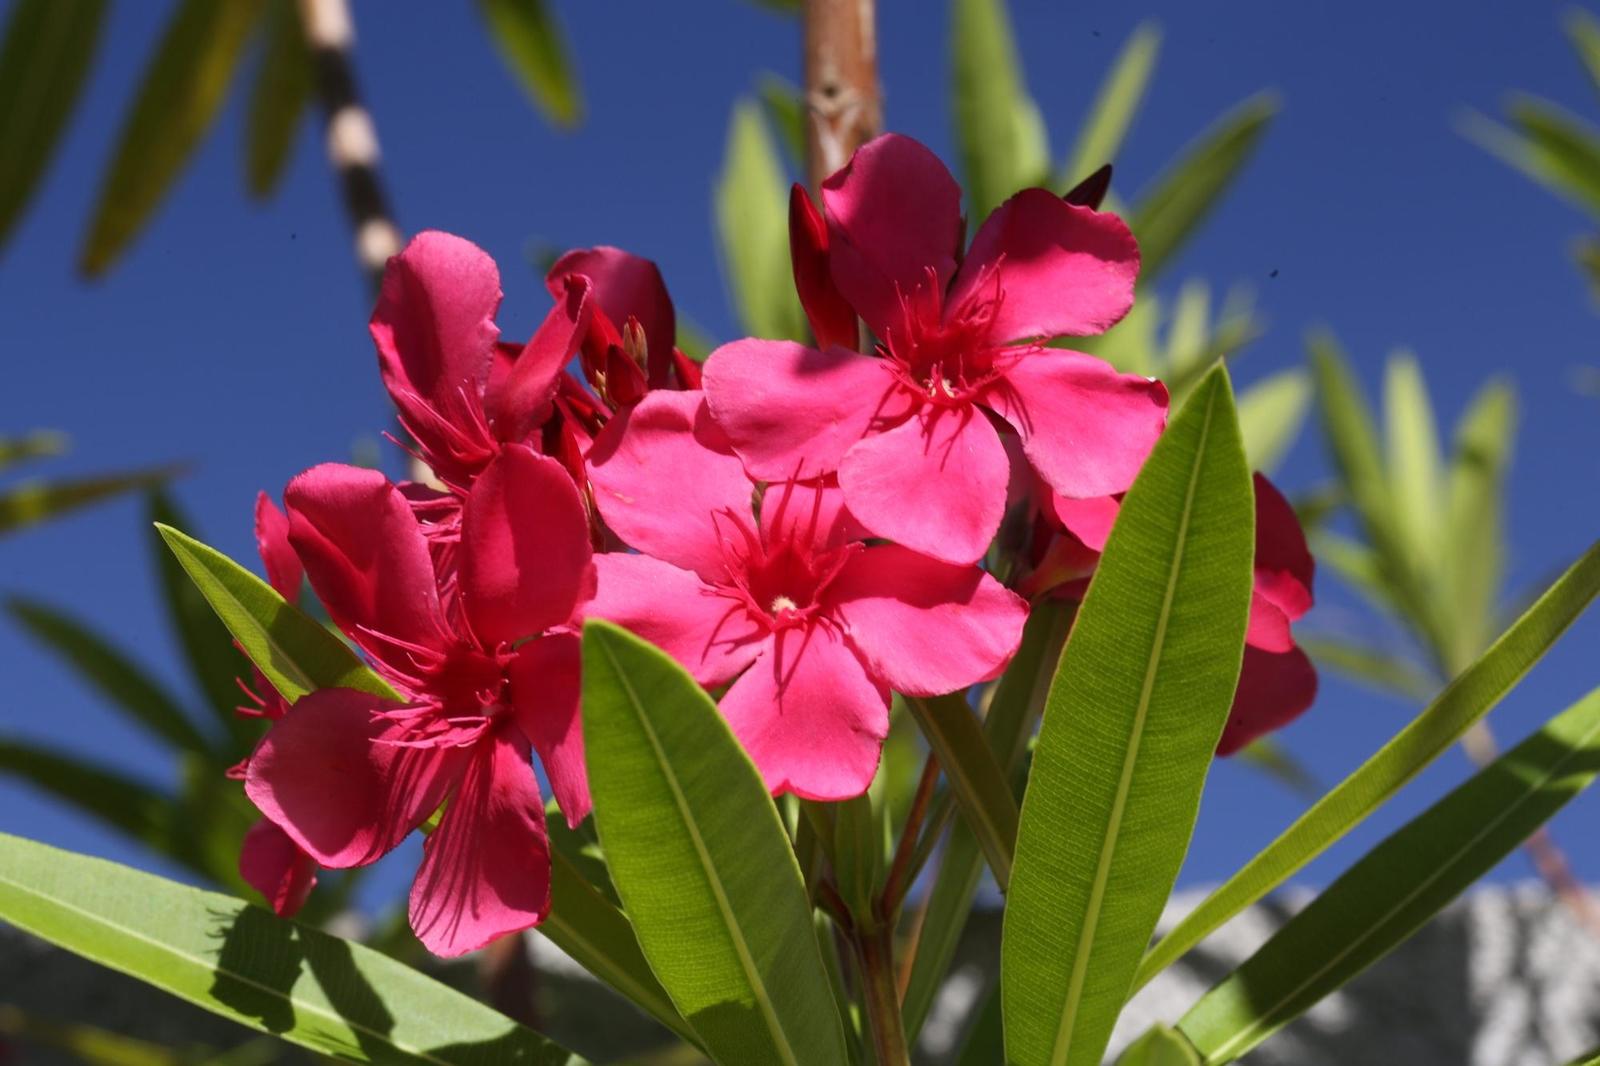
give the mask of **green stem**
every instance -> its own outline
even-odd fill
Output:
[[[878,1066],[909,1066],[909,1052],[901,1018],[901,1010],[896,983],[892,928],[876,924],[872,929],[858,929],[855,940],[863,977],[864,1005],[874,1046]]]

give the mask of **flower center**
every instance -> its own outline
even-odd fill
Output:
[[[909,295],[900,296],[901,321],[887,330],[883,346],[884,353],[904,387],[938,406],[958,406],[971,402],[980,391],[999,376],[999,362],[1003,349],[994,335],[994,324],[1003,299],[997,267],[990,265],[960,304],[947,312],[944,295],[933,272]]]
[[[735,525],[738,541],[724,540],[728,579],[718,592],[742,604],[747,614],[768,630],[777,631],[808,623],[820,612],[822,595],[852,550],[852,546],[822,547],[802,527],[782,526],[776,531],[757,533],[741,522]]]

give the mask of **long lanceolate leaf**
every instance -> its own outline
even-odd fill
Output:
[[[777,146],[759,104],[744,98],[735,104],[730,122],[723,165],[716,186],[715,211],[720,262],[742,326],[755,336],[803,340],[809,335],[791,276],[787,223],[788,183]]]
[[[247,123],[245,171],[248,191],[258,198],[271,195],[285,171],[311,97],[313,76],[312,58],[307,47],[296,0],[269,0],[272,6],[267,19],[267,41],[251,90]]]
[[[106,0],[20,0],[12,8],[0,49],[0,164],[0,247],[19,217],[46,170],[84,83],[104,20]]]
[[[479,0],[478,6],[505,60],[523,84],[533,102],[548,119],[562,126],[574,126],[582,118],[583,106],[580,89],[568,58],[568,48],[547,0]]]
[[[0,536],[127,493],[160,485],[177,474],[180,468],[168,466],[120,473],[48,481],[36,480],[14,485],[0,492]]]
[[[1058,181],[1059,188],[1065,192],[1105,163],[1114,163],[1123,141],[1138,111],[1159,53],[1161,34],[1158,26],[1151,21],[1139,25],[1123,47],[1098,92]]]
[[[1140,969],[1137,984],[1143,984],[1231,918],[1271,891],[1384,803],[1482,718],[1533,666],[1600,593],[1600,546],[1598,542],[1568,569],[1472,666],[1457,677],[1423,712],[1191,912],[1149,952]]]
[[[201,891],[117,865],[0,833],[0,918],[55,944],[240,1023],[321,1053],[356,1062],[395,1064],[527,1064],[531,1066],[583,1066],[580,1058],[477,1002],[368,948],[284,920],[228,896]]]
[[[1201,383],[1164,433],[1129,492],[1070,636],[1047,700],[1022,811],[1015,866],[1004,922],[1001,981],[1008,1062],[1021,1066],[1099,1064],[1146,944],[1173,884],[1191,833],[1204,780],[1228,714],[1240,666],[1251,591],[1254,514],[1252,488],[1225,370],[1217,368]]]
[[[336,687],[352,688],[390,699],[398,699],[397,694],[334,634],[276,593],[267,583],[212,548],[168,526],[157,527],[175,557],[257,668],[286,699],[292,702],[313,690]]]
[[[1049,164],[1045,127],[1037,106],[1022,85],[1021,68],[1004,0],[954,0],[952,33],[955,125],[963,179],[970,200],[969,215],[976,223],[1020,188],[1045,183]]]
[[[1600,767],[1600,690],[1595,690],[1369,852],[1230,975],[1198,1001],[1178,1024],[1211,1066],[1238,1058],[1399,944],[1514,849],[1567,802],[1592,783]]]
[[[618,627],[591,620],[584,636],[584,736],[597,829],[617,889],[653,969],[677,1007],[719,1063],[835,1066],[846,1060],[844,1037],[813,927],[811,909],[787,834],[758,773],[703,690],[669,657]]]
[[[939,761],[969,829],[973,832],[1002,891],[1007,888],[1012,872],[1019,813],[1007,776],[995,757],[973,713],[959,693],[935,698],[907,697],[906,701]]]

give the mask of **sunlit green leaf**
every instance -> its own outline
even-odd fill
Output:
[[[998,205],[1021,188],[1043,183],[1049,171],[1049,152],[1042,115],[1022,82],[1022,69],[1004,0],[954,0],[952,11],[953,106],[958,154],[964,186],[970,199],[969,217],[979,223]]]
[[[1202,1058],[1183,1034],[1164,1025],[1157,1024],[1128,1046],[1117,1060],[1116,1066],[1202,1066]]]
[[[968,828],[973,832],[998,884],[1004,892],[1011,878],[1018,822],[1018,808],[1007,775],[984,736],[981,726],[961,693],[929,698],[907,697],[906,702],[939,762]]]
[[[249,192],[260,199],[271,194],[285,171],[311,97],[312,85],[312,63],[295,0],[271,0],[266,25],[267,42],[251,89],[246,130],[246,179]]]
[[[166,466],[128,472],[58,480],[31,480],[15,484],[0,492],[0,535],[10,533],[121,495],[162,484],[181,472],[179,467]]]
[[[749,335],[772,339],[806,339],[807,328],[791,276],[788,237],[787,207],[790,184],[759,104],[745,98],[736,103],[731,117],[725,156],[715,195],[717,233],[722,266],[742,328]]]
[[[1253,469],[1270,474],[1276,469],[1300,435],[1312,396],[1312,388],[1309,374],[1301,368],[1290,368],[1270,375],[1241,392],[1238,401],[1238,416],[1248,458]]]
[[[1600,213],[1600,130],[1556,104],[1527,94],[1516,94],[1505,109],[1511,129],[1473,112],[1463,120],[1462,132],[1485,149],[1597,218]]]
[[[1058,187],[1064,192],[1104,163],[1115,163],[1123,141],[1137,114],[1160,50],[1161,34],[1158,24],[1147,20],[1137,27],[1122,48],[1098,91],[1058,180]]]
[[[1480,389],[1457,424],[1448,475],[1441,593],[1451,625],[1452,646],[1446,651],[1454,670],[1485,648],[1495,631],[1506,561],[1503,491],[1516,432],[1517,415],[1514,388],[1504,380],[1491,380]]]
[[[1437,537],[1443,505],[1440,495],[1442,481],[1437,426],[1420,367],[1412,354],[1399,351],[1387,363],[1384,396],[1389,490],[1399,546],[1409,552],[1411,570],[1427,577],[1437,556]]]
[[[583,106],[580,89],[569,58],[569,49],[546,0],[478,0],[478,6],[503,57],[541,111],[551,121],[564,126],[574,125],[582,119]]]

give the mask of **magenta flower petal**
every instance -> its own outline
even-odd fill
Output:
[[[317,866],[314,860],[299,847],[292,838],[269,819],[261,818],[247,832],[242,843],[239,864],[240,876],[261,894],[279,917],[292,917],[300,910],[317,881]]]
[[[1042,187],[1022,190],[996,209],[977,232],[953,284],[947,307],[959,307],[996,284],[994,268],[999,268],[1003,290],[991,329],[996,341],[1097,334],[1117,323],[1132,306],[1139,265],[1138,247],[1126,224],[1115,215],[1072,205]]]
[[[613,247],[598,247],[569,251],[558,259],[547,275],[547,286],[559,298],[566,278],[572,275],[585,275],[593,282],[598,308],[619,331],[630,317],[638,320],[648,343],[649,387],[656,388],[667,385],[675,337],[675,310],[659,270],[654,262]]]
[[[1256,532],[1255,585],[1258,595],[1263,596],[1293,621],[1303,616],[1311,608],[1315,561],[1308,548],[1303,530],[1291,505],[1264,475],[1257,473],[1254,477],[1256,496]]]
[[[463,749],[418,747],[394,743],[405,738],[405,728],[381,715],[397,705],[351,689],[325,689],[305,695],[273,726],[249,760],[245,791],[255,806],[323,867],[343,868],[368,864],[394,848],[439,806],[466,762]]]
[[[577,487],[560,463],[520,444],[506,446],[476,480],[463,508],[459,562],[461,601],[475,637],[486,647],[509,644],[571,621],[578,602],[592,591],[594,583],[588,523]]]
[[[493,422],[496,437],[503,441],[521,441],[549,418],[562,371],[579,347],[591,319],[592,287],[584,276],[574,276],[568,279],[563,290],[556,293],[556,302],[534,335],[507,367],[490,375],[485,397],[487,412]]]
[[[1120,509],[1120,500],[1113,496],[1105,496],[1077,499],[1062,496],[1058,493],[1051,492],[1048,497],[1048,506],[1058,522],[1085,547],[1097,553],[1103,550]]]
[[[1119,373],[1103,360],[1076,352],[1045,350],[1023,355],[982,399],[1017,429],[1030,462],[1050,486],[1063,496],[1083,498],[1109,495],[1127,490],[1165,425],[1168,398],[1164,385],[1144,377]]]
[[[810,479],[837,470],[845,453],[865,435],[874,422],[903,419],[911,412],[886,362],[838,346],[821,351],[793,342],[747,339],[724,345],[711,354],[705,366],[704,388],[707,403],[718,425],[724,429],[751,477],[760,480]]]
[[[1291,620],[1285,612],[1263,594],[1258,584],[1252,592],[1246,639],[1247,645],[1264,651],[1278,653],[1286,652],[1295,647],[1291,631]]]
[[[1241,673],[1232,708],[1217,749],[1218,755],[1230,755],[1254,740],[1291,722],[1311,706],[1315,698],[1318,684],[1316,671],[1306,654],[1297,647],[1279,655],[1246,645]]]
[[[805,482],[787,482],[768,484],[762,499],[760,523],[764,540],[770,545],[786,540],[798,541],[824,550],[840,547],[849,542],[866,540],[871,534],[849,511],[835,477]]]
[[[888,692],[870,680],[860,659],[829,626],[786,629],[776,635],[770,647],[722,698],[720,709],[773,793],[791,792],[804,798],[828,801],[850,798],[864,793],[875,775],[888,725]]]
[[[451,642],[442,614],[429,547],[406,497],[379,472],[340,464],[322,464],[295,477],[284,492],[291,541],[317,593],[338,626],[379,661],[394,661],[402,674],[414,667],[404,651],[385,638],[392,637],[427,648],[442,649]]]
[[[289,520],[264,491],[257,496],[255,512],[255,534],[258,551],[263,562],[269,585],[291,603],[298,601],[304,574],[302,563],[289,542]]]
[[[851,641],[874,676],[906,695],[929,696],[951,692],[998,675],[1016,651],[1028,613],[1027,603],[977,567],[944,563],[896,545],[881,545],[859,552],[847,562],[829,592]]]
[[[860,344],[856,312],[839,291],[832,277],[829,262],[829,237],[827,225],[802,184],[792,185],[789,207],[789,226],[792,270],[797,293],[819,348],[836,345],[854,349]]]
[[[548,912],[550,903],[550,857],[542,803],[526,744],[503,735],[483,739],[473,749],[468,766],[440,824],[425,843],[424,858],[410,893],[409,919],[414,933],[432,953],[452,958],[482,947],[498,937],[539,924]]]
[[[508,669],[513,709],[519,727],[537,751],[554,794],[569,826],[576,827],[592,808],[587,778],[580,713],[581,691],[581,643],[576,633],[551,633],[520,646]]]
[[[751,517],[752,487],[737,456],[726,445],[726,438],[711,421],[701,392],[653,391],[631,409],[622,410],[605,426],[590,452],[590,477],[597,507],[608,525],[631,547],[711,579],[724,572],[728,538],[738,544],[740,526],[753,532]]]
[[[1003,514],[1008,476],[1008,458],[995,430],[981,411],[969,408],[931,408],[887,432],[866,438],[845,456],[838,475],[849,511],[869,530],[920,552],[952,563],[970,563],[981,557],[996,534]]]
[[[860,147],[844,167],[824,181],[821,191],[830,226],[829,257],[836,286],[881,338],[902,325],[902,298],[930,285],[941,293],[956,270],[962,228],[960,188],[937,156],[915,140],[896,134],[885,134]]]
[[[714,590],[693,573],[649,556],[609,553],[594,558],[599,577],[596,597],[585,607],[587,615],[615,622],[663,649],[687,669],[701,684],[711,686],[726,682],[755,660],[767,635],[765,629],[756,627],[742,604]]]

